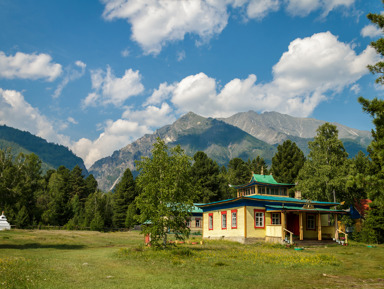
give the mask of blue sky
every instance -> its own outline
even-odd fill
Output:
[[[275,111],[301,117],[310,117],[343,124],[357,129],[370,130],[372,126],[370,117],[363,113],[357,99],[360,95],[370,98],[383,96],[383,90],[374,84],[375,77],[369,74],[366,65],[376,63],[380,58],[368,44],[383,34],[365,18],[369,12],[380,13],[383,6],[380,0],[127,0],[77,1],[65,0],[0,0],[0,110],[0,123],[30,132],[53,142],[65,145],[85,160],[87,167],[145,134],[174,121],[189,110],[206,117],[227,117],[239,112],[253,110],[258,112]]]

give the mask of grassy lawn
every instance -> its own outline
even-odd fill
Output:
[[[0,232],[0,288],[181,288],[352,288],[384,288],[384,246],[370,248],[362,244],[353,243],[346,247],[334,245],[323,248],[308,248],[298,251],[281,246],[264,244],[246,245],[223,241],[210,241],[200,245],[179,244],[176,248],[165,250],[153,250],[143,246],[143,236],[136,232],[125,232],[107,233],[76,231],[33,231],[14,230]]]

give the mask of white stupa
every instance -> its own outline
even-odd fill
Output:
[[[3,230],[10,230],[11,228],[9,223],[8,223],[3,211],[1,216],[0,217],[0,231]]]

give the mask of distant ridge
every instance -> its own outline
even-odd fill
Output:
[[[168,145],[173,146],[178,144],[192,157],[196,151],[203,151],[220,165],[227,165],[232,158],[238,157],[244,160],[251,159],[261,156],[266,160],[267,164],[271,164],[271,160],[276,150],[277,145],[287,139],[294,141],[307,155],[308,151],[308,141],[311,141],[316,134],[316,129],[326,122],[313,119],[297,118],[275,112],[259,114],[250,110],[249,112],[239,113],[231,117],[222,119],[206,118],[190,112],[181,117],[172,124],[158,129],[152,134],[147,134],[130,144],[115,152],[111,156],[99,160],[93,164],[90,170],[98,182],[100,189],[107,191],[112,189],[124,172],[126,168],[135,169],[135,161],[144,156],[148,156],[157,137],[165,140]],[[347,143],[346,148],[352,157],[360,150],[366,151],[366,147],[371,140],[369,132],[352,129],[338,124],[340,138]]]
[[[16,155],[21,152],[29,154],[30,153],[35,153],[43,163],[43,169],[46,170],[51,168],[55,169],[62,165],[71,170],[77,165],[82,169],[84,177],[88,175],[88,172],[82,159],[71,152],[67,147],[60,145],[48,142],[44,139],[27,132],[3,125],[0,128],[0,148],[5,149],[11,146],[12,153]]]

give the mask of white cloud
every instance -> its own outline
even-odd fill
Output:
[[[176,1],[160,0],[156,1],[146,0],[129,0],[125,1],[119,0],[103,0],[105,7],[103,17],[108,20],[112,20],[118,18],[126,19],[132,26],[132,39],[140,44],[143,49],[146,53],[158,54],[166,42],[178,40],[182,40],[187,33],[192,33],[197,35],[202,39],[208,39],[222,31],[227,24],[228,16],[226,6],[228,1],[216,0],[192,0]]]
[[[175,122],[176,118],[171,107],[166,103],[162,103],[161,107],[151,105],[147,106],[144,110],[138,110],[134,111],[127,109],[123,114],[123,118],[131,120],[147,126],[149,128],[156,128]]]
[[[126,58],[127,57],[130,55],[130,52],[128,48],[127,48],[121,51],[121,53],[122,57]]]
[[[361,31],[361,35],[364,37],[368,37],[373,38],[384,35],[383,34],[383,31],[376,26],[377,25],[369,24],[370,25],[366,25]]]
[[[229,82],[218,92],[217,87],[217,81],[202,73],[186,77],[179,82],[168,85],[164,82],[146,102],[156,104],[168,99],[180,113],[193,111],[204,116],[226,117],[240,111],[246,111],[250,109],[258,111],[277,111],[303,117],[310,115],[317,105],[326,99],[326,93],[334,93],[339,92],[345,88],[355,84],[364,74],[368,73],[366,65],[377,62],[379,57],[373,48],[369,46],[358,56],[350,45],[341,42],[329,32],[315,34],[309,37],[292,41],[287,50],[281,57],[279,61],[273,68],[273,80],[267,84],[256,83],[257,77],[251,74],[245,79],[234,79]],[[357,86],[355,86],[352,90],[356,91]]]
[[[272,12],[278,11],[284,2],[287,12],[294,16],[306,16],[310,13],[316,10],[321,10],[323,17],[327,16],[329,12],[338,7],[350,7],[354,4],[355,0],[186,0],[180,1],[158,0],[101,0],[105,5],[103,16],[105,20],[124,19],[131,24],[131,38],[139,44],[146,54],[158,54],[165,45],[170,42],[179,41],[184,39],[185,35],[190,34],[198,36],[196,44],[208,41],[214,36],[221,33],[228,23],[229,13],[229,8],[237,9],[242,13],[245,9],[246,13],[245,18],[260,20]]]
[[[185,51],[181,51],[177,53],[177,61],[179,62],[185,59],[186,55]]]
[[[120,149],[143,135],[150,132],[147,127],[131,121],[122,119],[116,121],[108,120],[105,124],[104,130],[95,141],[83,138],[73,144],[71,148],[78,156],[82,157],[87,168],[88,168],[96,161],[104,157],[111,155],[113,151]]]
[[[53,81],[62,73],[62,69],[61,65],[56,63],[52,63],[52,57],[47,54],[25,54],[21,52],[17,52],[14,56],[6,56],[4,52],[0,51],[0,77],[11,79],[19,78],[24,79],[30,79],[34,80],[39,79],[45,79],[48,81]]]
[[[69,67],[66,72],[66,74],[62,81],[58,86],[53,95],[54,98],[58,98],[61,94],[62,91],[69,82],[80,78],[84,75],[86,66],[86,64],[81,61],[76,61],[75,64],[79,69],[80,67],[80,71],[72,68],[73,67]]]
[[[45,116],[40,113],[38,109],[33,107],[28,103],[25,100],[23,96],[20,92],[13,90],[4,90],[0,88],[0,124],[4,124],[21,130],[26,130],[51,142],[63,144],[68,146],[70,142],[68,137],[56,133],[54,126]]]
[[[263,18],[268,14],[271,12],[274,12],[278,10],[280,5],[279,0],[250,0],[249,4],[247,8],[247,16],[250,18],[262,19]]]
[[[138,71],[133,71],[132,69],[126,70],[124,75],[120,78],[116,77],[108,65],[106,73],[100,69],[91,71],[92,88],[94,89],[83,101],[83,107],[112,104],[116,106],[121,106],[127,99],[144,91],[144,87],[141,82],[141,76]]]
[[[351,86],[350,90],[356,94],[360,94],[359,93],[361,90],[361,88],[359,84],[355,84]]]
[[[323,17],[327,16],[331,11],[339,7],[343,6],[347,8],[352,6],[356,0],[287,0],[287,5],[286,9],[291,15],[298,16],[306,16],[310,13],[319,9],[323,11],[322,14]]]

